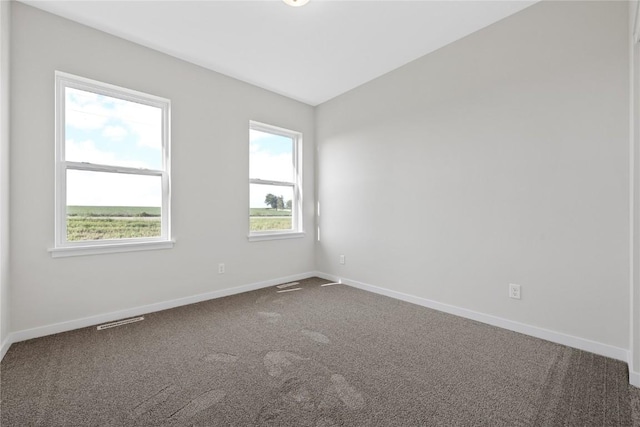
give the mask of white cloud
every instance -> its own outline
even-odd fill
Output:
[[[274,155],[262,150],[257,150],[251,153],[250,172],[251,178],[263,179],[267,180],[276,181],[293,182],[293,158],[291,153],[286,153]]]
[[[293,177],[292,154],[286,154],[272,155],[263,151],[257,150],[251,153],[250,172],[252,178],[256,178],[274,181],[293,182]],[[271,193],[278,196],[283,195],[286,201],[292,199],[290,187],[271,186],[261,185],[253,185],[253,190],[250,195],[250,207],[267,207],[264,202],[267,193]]]
[[[114,115],[138,137],[137,142],[138,145],[152,148],[160,150],[162,146],[162,110],[159,108],[127,101],[123,101],[116,104]]]
[[[93,130],[102,128],[109,119],[109,112],[99,100],[97,95],[92,93],[86,92],[71,88],[66,88],[65,117],[66,125],[82,130]]]
[[[117,141],[133,134],[137,145],[161,149],[162,110],[158,108],[99,95],[67,87],[65,118],[67,126],[83,131],[99,131],[102,137],[112,141]],[[162,199],[161,178],[156,176],[137,175],[73,170],[68,170],[67,175],[67,205],[109,206],[160,206]],[[151,168],[144,160],[125,160],[119,146],[123,148],[122,144],[112,144],[109,151],[102,151],[93,140],[76,141],[69,139],[65,142],[65,160],[140,168]]]
[[[83,162],[106,165],[113,165],[137,168],[149,168],[149,165],[142,161],[131,161],[120,159],[118,159],[116,153],[99,150],[93,141],[89,140],[78,142],[71,140],[67,140],[65,146],[65,160],[70,161]]]
[[[102,132],[102,136],[110,139],[116,141],[120,141],[130,133],[124,127],[120,126],[105,126]]]
[[[152,125],[141,123],[132,123],[122,122],[128,124],[133,133],[138,136],[137,143],[140,146],[150,147],[154,149],[161,150],[162,146],[162,134],[161,123],[159,120],[158,124]]]
[[[90,206],[161,206],[161,177],[84,171],[69,170],[67,177],[67,205]]]
[[[66,125],[81,130],[98,130],[103,129],[103,135],[114,139],[121,138],[126,135],[123,131],[137,136],[136,144],[160,150],[162,146],[162,109],[138,103],[109,97],[67,87],[65,117]],[[106,124],[112,122],[111,126]]]

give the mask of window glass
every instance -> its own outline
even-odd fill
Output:
[[[250,231],[272,231],[279,230],[281,231],[293,229],[292,218],[293,196],[293,187],[264,185],[258,184],[250,184]]]
[[[293,141],[291,137],[278,135],[256,130],[250,130],[250,177],[256,179],[275,181],[292,182],[294,179],[294,162]]]
[[[161,235],[162,184],[159,176],[137,175],[76,170],[67,170],[67,241],[157,237]]]
[[[152,169],[162,169],[162,108],[155,107],[73,88],[67,87],[65,91],[65,161],[84,162],[107,165]]]
[[[249,221],[250,239],[254,236],[259,240],[286,233],[290,236],[298,232],[302,233],[302,224],[300,212],[301,206],[301,174],[299,160],[301,152],[301,143],[302,137],[300,133],[257,122],[250,122],[250,133],[249,137],[250,149],[249,170],[250,176],[249,201]]]
[[[135,243],[169,242],[171,238],[169,216],[170,205],[169,146],[169,100],[56,71],[56,116],[58,132],[56,138],[56,247],[53,251],[73,249],[69,254],[81,254],[78,250],[89,248],[95,253],[95,248],[126,243],[129,251]]]

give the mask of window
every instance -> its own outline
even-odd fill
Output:
[[[300,133],[252,121],[250,125],[250,195],[249,218],[250,240],[261,240],[278,238],[303,237],[301,208],[302,204],[301,181],[301,148],[302,134]]]
[[[52,250],[52,256],[86,255],[94,253],[166,248],[172,246],[170,239],[170,223],[169,126],[170,100],[63,73],[56,71],[56,196],[55,246]]]

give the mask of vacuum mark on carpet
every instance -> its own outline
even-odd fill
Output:
[[[150,411],[154,407],[166,401],[168,397],[176,391],[176,387],[172,385],[169,385],[159,391],[154,395],[137,405],[132,411],[135,417],[138,417],[145,413]]]
[[[237,361],[239,357],[235,355],[226,353],[213,353],[206,356],[205,359],[208,362],[216,362],[233,363]]]
[[[314,414],[315,406],[313,395],[306,380],[298,377],[291,377],[278,387],[270,397],[260,409],[255,420],[255,425],[260,426],[311,426],[310,422],[315,418]]]
[[[268,295],[261,295],[255,302],[255,304],[261,304],[265,302],[266,302],[269,297]]]
[[[315,427],[337,427],[338,425],[332,420],[328,418],[324,417],[319,419],[315,422]]]
[[[283,368],[287,367],[292,365],[292,361],[308,360],[296,354],[282,351],[276,351],[272,352],[268,352],[264,357],[264,364],[267,369],[270,376],[275,377],[281,375],[283,372]]]
[[[312,399],[311,394],[305,385],[303,381],[298,378],[294,377],[289,379],[282,385],[280,389],[281,393],[285,396],[285,400],[295,403],[310,402]]]
[[[335,373],[331,378],[332,385],[329,387],[336,393],[338,397],[349,409],[356,410],[364,407],[364,400],[362,396],[354,387],[350,386],[344,377]]]
[[[169,418],[174,419],[187,419],[208,408],[221,401],[225,397],[226,393],[221,390],[211,390],[202,394],[172,414]]]
[[[281,314],[273,312],[258,312],[258,315],[264,318],[270,323],[274,323],[278,322],[281,317]]]
[[[309,330],[304,329],[300,332],[307,337],[319,343],[326,344],[328,344],[330,341],[328,337],[321,333]]]

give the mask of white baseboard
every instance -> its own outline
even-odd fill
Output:
[[[340,281],[346,285],[365,290],[397,299],[429,308],[477,321],[494,326],[575,348],[618,360],[628,363],[628,350],[586,339],[522,323],[447,304],[375,286],[357,281],[319,272],[315,272],[316,276],[333,281]]]
[[[12,343],[68,331],[109,322],[125,318],[132,317],[182,306],[264,288],[287,282],[305,279],[314,276],[314,272],[303,273],[254,283],[210,292],[182,298],[127,309],[58,323],[14,332],[7,337],[2,345],[0,356],[1,360]]]
[[[11,338],[11,334],[9,334],[9,336],[1,343],[0,348],[0,361],[3,359],[8,350],[12,343]]]
[[[322,272],[318,271],[314,271],[313,273],[314,277],[316,277],[334,282],[340,282],[340,279],[336,276]]]
[[[640,372],[631,371],[630,369],[629,376],[629,383],[633,386],[640,388]]]

